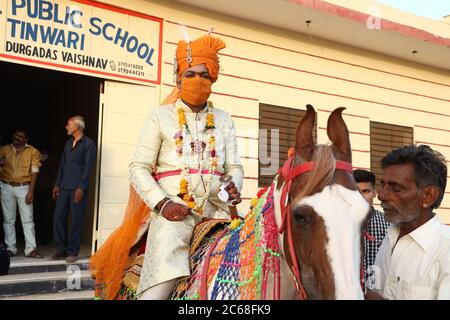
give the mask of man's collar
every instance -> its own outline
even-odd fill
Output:
[[[436,214],[435,216],[419,227],[413,231],[406,235],[411,237],[424,251],[427,251],[433,240],[437,230],[442,224],[442,223]],[[400,231],[398,225],[393,225],[388,229],[388,233],[391,244],[391,248],[395,244],[398,238]]]
[[[428,249],[437,231],[442,224],[436,214],[435,216],[409,234],[423,249],[425,252]]]
[[[378,215],[382,215],[384,216],[383,212],[378,210],[373,207],[375,206],[371,206],[370,210],[369,211],[369,219],[371,219],[375,216]]]
[[[82,137],[77,141],[84,141],[85,140],[85,136],[83,133]],[[72,136],[70,136],[70,140],[71,138],[72,142],[75,138]]]
[[[13,151],[17,151],[16,150],[15,146],[11,143],[10,145],[13,150]],[[23,148],[27,148],[32,147],[30,145],[26,143]]]

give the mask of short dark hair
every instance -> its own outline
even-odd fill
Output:
[[[437,151],[432,149],[427,145],[409,145],[392,151],[381,160],[381,164],[383,169],[389,166],[403,164],[414,164],[414,178],[418,188],[422,189],[429,186],[433,186],[437,187],[439,191],[439,195],[437,199],[431,206],[432,209],[438,208],[443,199],[447,180],[447,167],[445,157]]]
[[[14,134],[19,133],[17,132],[24,133],[26,138],[28,138],[28,134],[27,131],[22,128],[16,128],[13,133]]]
[[[371,172],[366,170],[358,169],[353,171],[353,175],[357,183],[364,182],[368,182],[375,186],[376,180],[376,176]]]

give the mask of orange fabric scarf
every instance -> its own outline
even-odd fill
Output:
[[[123,221],[119,228],[114,231],[108,239],[90,259],[90,270],[93,277],[95,277],[95,284],[101,288],[96,288],[96,295],[99,289],[106,295],[100,298],[110,300],[115,299],[120,288],[130,249],[133,245],[141,224],[150,213],[150,208],[143,202],[135,191],[130,185],[130,194],[127,207]]]

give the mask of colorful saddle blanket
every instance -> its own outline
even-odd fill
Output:
[[[190,257],[191,276],[179,279],[170,299],[181,300],[196,300],[207,297],[200,297],[201,285],[205,286],[205,280],[211,299],[250,300],[266,299],[270,294],[268,284],[269,276],[279,282],[280,272],[280,252],[278,242],[278,234],[274,216],[273,185],[260,195],[256,204],[243,220],[207,219],[198,224],[194,229],[191,242]],[[144,260],[146,236],[145,234],[140,241],[131,250],[118,298],[119,299],[136,299],[136,293]],[[271,296],[276,298],[276,294]]]
[[[243,220],[223,221],[207,221],[197,226],[194,233],[190,257],[191,276],[179,280],[171,299],[182,300],[215,299],[243,300],[266,299],[271,294],[268,290],[269,276],[279,283],[280,271],[280,257],[277,228],[275,223],[273,201],[273,183],[272,186],[261,195],[256,204]],[[276,298],[275,290],[271,297]],[[205,294],[205,285],[209,293]]]

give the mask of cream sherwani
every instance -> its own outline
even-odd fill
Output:
[[[151,173],[161,173],[183,169],[185,162],[192,169],[199,169],[201,161],[203,162],[203,169],[209,169],[210,165],[209,153],[204,160],[190,148],[190,143],[197,140],[203,141],[208,144],[205,128],[206,108],[197,114],[180,100],[174,104],[167,105],[154,108],[149,112],[139,137],[135,153],[130,168],[130,181],[142,199],[150,208],[154,208],[161,200],[167,197],[178,203],[185,204],[177,195],[180,190],[181,175],[165,177],[156,182]],[[152,213],[148,229],[147,246],[138,291],[138,296],[147,289],[157,284],[176,278],[189,275],[189,248],[193,227],[203,218],[191,215],[179,222],[170,222],[158,213]],[[213,108],[216,128],[214,132],[216,143],[216,151],[219,161],[216,171],[231,175],[239,191],[242,187],[243,177],[243,168],[240,161],[235,133],[234,123],[229,114],[219,109]],[[220,187],[219,176],[213,175],[210,188],[210,193],[203,217],[225,218],[229,216],[229,211],[227,205],[220,201],[217,195]],[[185,112],[186,120],[190,133],[184,137],[185,146],[183,157],[177,156],[174,136],[178,129],[178,115],[176,111],[176,106],[181,106]],[[191,185],[197,198],[201,199],[205,192],[205,186],[208,175],[191,174]]]

